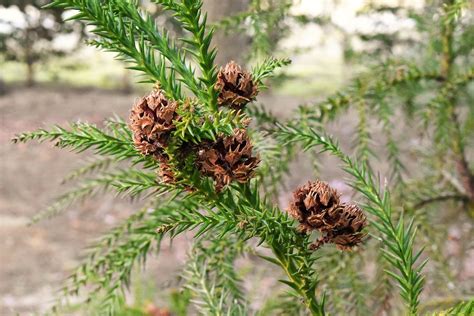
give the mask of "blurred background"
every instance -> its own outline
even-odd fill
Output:
[[[82,155],[60,151],[49,144],[29,144],[12,145],[9,140],[18,132],[79,120],[100,124],[103,119],[115,115],[126,118],[133,102],[149,90],[151,86],[137,83],[141,79],[132,71],[124,69],[124,63],[114,59],[114,54],[100,51],[86,43],[93,40],[87,28],[76,22],[62,22],[74,13],[57,9],[40,10],[46,0],[0,0],[0,153],[1,157],[0,220],[0,315],[29,314],[45,310],[50,305],[67,274],[80,262],[84,249],[89,242],[139,208],[141,201],[129,201],[110,196],[103,196],[73,205],[60,215],[32,226],[27,226],[32,216],[45,207],[69,185],[61,180],[81,163]],[[352,77],[368,68],[374,60],[383,60],[384,56],[416,56],[426,40],[420,33],[420,26],[414,13],[437,14],[431,8],[432,1],[289,0],[205,0],[205,9],[218,30],[214,41],[219,51],[217,62],[223,64],[233,59],[249,67],[266,56],[288,57],[293,61],[270,85],[258,101],[278,117],[286,117],[299,105],[322,100],[342,88]],[[160,259],[148,261],[146,274],[136,274],[134,290],[135,304],[147,305],[152,309],[166,301],[162,289],[174,287],[176,267],[183,263],[187,248],[187,238],[179,238],[171,244],[164,243]],[[253,272],[253,283],[246,284],[257,306],[268,294],[277,281],[263,267]],[[327,127],[345,146],[351,142],[356,124],[350,111]],[[291,188],[312,178],[313,167],[302,159],[293,167],[286,184]],[[147,0],[141,0],[143,8],[153,14],[159,23],[173,35],[183,33],[169,16]],[[335,163],[329,163],[321,170],[321,177],[348,194],[349,190],[340,179],[342,174]],[[474,255],[472,251],[463,254],[466,258],[458,269],[462,280],[474,277]],[[447,229],[453,240],[465,230],[472,230],[471,223]],[[247,260],[239,262],[243,272],[250,269]],[[289,195],[282,194],[280,201],[284,207]],[[381,161],[377,163],[383,171],[385,164]]]

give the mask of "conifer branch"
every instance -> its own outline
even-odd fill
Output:
[[[408,62],[404,63],[400,62],[395,63],[390,61],[375,67],[368,72],[361,75],[354,79],[352,83],[345,90],[341,91],[321,102],[307,105],[301,105],[298,110],[299,114],[295,120],[295,123],[306,124],[310,126],[315,127],[325,121],[331,120],[335,118],[337,114],[347,109],[350,105],[355,104],[362,99],[368,102],[373,100],[377,101],[382,96],[398,87],[408,84],[424,81],[442,82],[444,79],[438,72],[431,69],[424,69]]]
[[[441,105],[438,110],[439,123],[438,126],[444,127],[443,122],[449,126],[441,132],[445,132],[451,143],[452,150],[457,157],[456,162],[456,167],[462,182],[465,191],[471,202],[474,201],[474,175],[469,168],[467,162],[462,133],[461,133],[459,120],[456,111],[456,98],[455,91],[451,83],[456,56],[454,53],[454,33],[456,25],[455,20],[460,15],[463,8],[467,2],[455,0],[446,0],[443,7],[444,11],[441,28],[442,29],[441,42],[442,42],[441,73],[447,79],[442,90],[447,90],[446,94],[438,95]],[[439,134],[437,131],[438,138],[442,138]]]
[[[324,297],[319,301],[315,296],[315,292],[318,281],[316,277],[313,265],[316,259],[309,247],[310,242],[307,236],[297,233],[293,226],[293,220],[289,219],[287,215],[278,209],[268,206],[261,198],[258,191],[258,183],[251,185],[234,185],[222,194],[215,194],[212,189],[208,188],[209,184],[205,182],[193,184],[199,189],[189,197],[198,200],[201,206],[208,210],[204,215],[200,212],[179,211],[173,214],[158,228],[157,232],[165,232],[173,236],[188,230],[197,230],[195,238],[209,234],[219,234],[219,238],[223,238],[230,233],[238,235],[243,241],[255,237],[259,239],[259,244],[265,243],[273,252],[275,258],[267,257],[263,258],[280,267],[286,274],[289,279],[280,281],[289,286],[302,297],[307,308],[314,315],[324,315]]]
[[[59,126],[56,126],[49,130],[41,129],[31,132],[26,132],[16,135],[11,141],[15,143],[24,143],[32,140],[36,140],[41,142],[46,141],[55,142],[55,145],[61,148],[68,148],[76,152],[82,152],[91,149],[97,155],[112,157],[118,161],[130,159],[135,163],[144,163],[145,165],[157,167],[157,163],[149,157],[145,157],[139,154],[133,145],[130,133],[116,128],[112,133],[107,133],[91,124],[78,122],[71,125],[69,130]]]
[[[263,86],[263,79],[267,78],[273,75],[274,71],[279,68],[289,65],[291,62],[291,60],[287,58],[281,59],[270,57],[265,59],[262,63],[255,66],[252,71],[252,78],[261,86]]]
[[[465,301],[458,304],[450,309],[446,312],[446,315],[452,316],[459,315],[469,315],[473,313],[474,311],[474,300],[470,299],[472,300]],[[439,314],[440,315],[443,313]]]
[[[62,184],[73,181],[93,173],[99,173],[107,170],[115,160],[109,157],[103,157],[105,158],[99,156],[92,159],[89,159],[80,167],[71,172],[62,179]]]
[[[186,281],[185,287],[191,290],[194,295],[193,301],[199,309],[201,314],[210,315],[239,315],[248,313],[246,303],[240,287],[241,280],[237,276],[233,265],[236,258],[243,250],[243,243],[233,238],[228,238],[220,240],[216,239],[208,242],[201,241],[197,241],[193,247],[189,255],[187,267],[184,273]]]
[[[391,170],[390,178],[396,183],[403,182],[402,174],[405,170],[405,167],[400,157],[400,150],[397,141],[394,139],[392,131],[394,130],[394,125],[391,120],[391,117],[395,114],[391,108],[388,103],[385,99],[385,95],[381,93],[379,98],[375,101],[376,103],[374,109],[377,116],[380,122],[382,123],[382,127],[386,137],[386,148],[388,160],[390,162]]]
[[[238,221],[234,229],[241,227],[246,239],[257,236],[261,243],[265,243],[271,248],[275,258],[263,257],[268,261],[281,267],[289,279],[280,281],[292,288],[302,297],[307,308],[314,315],[324,315],[324,296],[320,302],[315,296],[315,290],[318,282],[312,266],[316,259],[310,250],[308,237],[298,234],[293,227],[293,221],[288,218],[286,214],[275,208],[269,208],[260,197],[257,189],[258,185],[239,185],[235,187],[235,191],[227,191],[227,194],[213,197],[206,195],[202,202],[211,204]]]
[[[153,81],[158,81],[169,96],[178,99],[182,96],[180,85],[175,79],[174,70],[179,70],[182,76],[187,77],[191,71],[186,65],[182,65],[183,59],[178,50],[169,43],[166,35],[160,37],[154,21],[150,17],[142,18],[143,13],[138,12],[137,7],[124,0],[113,0],[106,3],[96,0],[85,1],[79,0],[54,0],[47,6],[75,10],[79,12],[70,20],[82,20],[95,28],[91,31],[100,37],[90,43],[96,46],[117,53],[127,62],[133,64],[130,68],[146,73]],[[160,56],[155,57],[155,48],[164,49],[159,52],[175,66],[167,74],[167,66],[165,62]]]
[[[154,2],[161,4],[168,10],[174,11],[174,15],[181,24],[182,27],[190,32],[193,38],[189,39],[181,39],[189,45],[187,51],[194,56],[200,67],[202,77],[198,78],[205,88],[203,94],[199,93],[197,95],[203,103],[207,105],[212,112],[217,111],[217,93],[215,86],[217,79],[217,74],[214,62],[217,50],[210,47],[213,34],[213,28],[209,32],[206,26],[207,14],[202,15],[202,0],[154,0]]]
[[[132,215],[119,226],[113,229],[90,248],[87,260],[82,264],[69,276],[68,281],[61,291],[66,298],[72,295],[78,295],[81,290],[86,290],[86,302],[99,300],[102,314],[115,315],[117,306],[124,300],[125,290],[129,287],[131,274],[133,267],[140,263],[144,263],[153,250],[159,250],[165,232],[156,233],[156,227],[172,213],[181,208],[191,211],[196,209],[197,205],[190,199],[177,201],[172,199],[151,210],[146,208]],[[61,308],[62,303],[61,298],[52,309],[56,310]]]
[[[136,6],[129,2],[124,2],[118,0],[118,7],[122,13],[132,21],[132,23],[135,23],[141,32],[139,34],[145,37],[156,50],[172,64],[165,66],[168,68],[174,70],[181,75],[180,81],[183,83],[198,97],[201,93],[202,87],[197,81],[194,74],[194,70],[191,66],[187,64],[184,54],[181,49],[177,48],[173,41],[169,39],[167,32],[163,29],[159,30],[153,18],[144,12],[137,10]],[[169,81],[175,81],[173,77],[169,77]],[[168,84],[164,82],[159,81],[160,85]],[[179,97],[175,96],[175,99],[180,99]]]
[[[370,133],[368,129],[367,114],[367,105],[363,99],[357,101],[358,122],[356,130],[357,132],[357,136],[355,140],[356,144],[355,149],[357,159],[363,164],[370,168],[370,158],[375,157],[375,153],[371,150],[370,145],[371,140]]]
[[[456,111],[458,90],[473,79],[473,70],[458,75],[455,68],[456,54],[453,44],[457,19],[466,1],[447,0],[442,19],[442,56],[439,70],[426,69],[412,63],[387,61],[355,80],[352,87],[313,107],[301,106],[293,125],[283,126],[276,117],[261,109],[251,109],[247,112],[256,117],[261,129],[269,135],[255,134],[256,148],[261,156],[260,170],[254,169],[260,160],[253,152],[247,132],[245,105],[254,100],[265,79],[270,77],[276,69],[289,64],[289,60],[268,58],[254,68],[252,74],[241,70],[238,65],[230,64],[228,73],[223,69],[217,85],[216,50],[210,46],[214,30],[206,28],[206,14],[202,14],[202,0],[153,0],[167,10],[172,11],[176,20],[189,33],[177,45],[134,0],[55,0],[50,5],[78,11],[72,19],[84,20],[98,37],[91,42],[100,48],[117,53],[133,69],[143,72],[151,82],[157,82],[159,87],[134,107],[135,111],[130,128],[122,120],[108,121],[103,129],[84,123],[77,123],[68,128],[57,127],[16,135],[13,142],[54,141],[57,146],[79,152],[88,150],[102,157],[72,173],[67,179],[72,180],[100,171],[95,177],[87,178],[75,189],[62,195],[47,213],[52,214],[76,201],[110,188],[131,196],[172,192],[171,201],[152,209],[141,210],[114,229],[92,247],[87,260],[71,277],[64,290],[67,296],[88,289],[87,299],[101,300],[101,313],[114,314],[118,305],[124,302],[125,289],[129,286],[133,266],[144,261],[153,250],[158,250],[163,237],[173,238],[185,232],[194,231],[195,244],[187,269],[187,286],[194,294],[203,313],[216,315],[249,313],[233,263],[246,241],[252,238],[272,251],[272,256],[260,256],[278,267],[287,275],[281,282],[291,288],[289,295],[314,315],[325,315],[325,288],[316,291],[319,281],[315,271],[316,255],[310,248],[311,236],[297,232],[293,219],[272,204],[261,194],[262,188],[274,194],[300,142],[306,150],[321,148],[344,162],[346,172],[354,177],[351,185],[369,201],[364,208],[373,215],[372,225],[380,234],[387,275],[395,279],[410,315],[417,315],[424,278],[421,272],[426,261],[418,264],[423,251],[413,250],[416,231],[414,221],[406,224],[403,212],[398,219],[393,213],[389,190],[380,188],[369,167],[370,145],[368,113],[371,109],[382,123],[387,139],[387,151],[395,172],[402,168],[397,145],[391,134],[390,111],[384,101],[397,88],[427,82],[438,89],[438,95],[427,107],[427,116],[432,115],[440,128],[436,137],[459,157],[458,172],[466,192],[474,197],[474,181],[464,151],[464,138]],[[351,105],[357,105],[359,115],[357,160],[343,153],[336,142],[314,130]],[[351,267],[344,269],[346,275],[333,283],[337,287],[345,284],[356,293],[335,289],[338,296],[332,303],[340,312],[347,312],[340,299],[351,300],[359,313],[367,313],[369,306],[362,298],[371,288],[362,288],[360,274],[353,266],[358,260],[348,255],[328,270],[328,274],[341,272],[344,264],[350,263]],[[266,12],[265,21],[280,21],[291,5],[288,0],[275,5],[276,12]],[[265,50],[272,46],[262,24],[256,26],[256,44]],[[109,168],[110,164],[125,160],[134,165],[141,163],[145,170]],[[255,12],[264,12],[257,0],[251,19],[259,20]],[[200,75],[196,75],[189,56],[199,65]],[[158,169],[163,181],[158,181],[155,173],[145,169]],[[186,99],[182,87],[197,97]],[[246,18],[244,13],[235,20]]]
[[[421,271],[426,263],[416,264],[423,251],[413,252],[413,246],[416,230],[413,226],[413,220],[406,226],[402,217],[396,222],[393,218],[389,191],[382,192],[375,183],[372,175],[365,165],[360,164],[344,154],[336,143],[329,136],[323,136],[311,129],[303,130],[293,126],[281,126],[277,134],[282,142],[301,142],[305,150],[317,146],[337,157],[344,163],[346,172],[354,177],[351,186],[358,191],[370,202],[365,208],[379,220],[372,222],[373,227],[385,236],[381,240],[387,248],[385,252],[385,258],[392,265],[392,269],[398,269],[399,275],[391,271],[386,271],[399,283],[401,296],[405,302],[410,315],[416,315],[419,303],[419,296],[423,287],[423,278]]]
[[[108,192],[113,187],[118,194],[126,194],[132,197],[136,197],[150,190],[157,194],[166,192],[172,190],[169,186],[157,183],[155,173],[148,173],[132,169],[124,169],[106,173],[96,177],[83,180],[78,186],[56,198],[54,202],[45,209],[34,216],[30,222],[35,223],[55,216],[65,209],[69,207],[74,203],[84,200],[99,193]]]

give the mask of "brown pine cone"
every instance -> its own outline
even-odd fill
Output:
[[[253,81],[250,73],[242,70],[242,69],[238,64],[233,61],[231,61],[219,70],[217,77],[216,89],[219,91],[218,100],[218,104],[221,106],[227,106],[235,110],[242,109],[246,104],[255,99],[258,92],[257,86]]]
[[[162,154],[156,157],[158,158],[160,165],[159,163],[158,175],[159,179],[162,183],[171,184],[175,184],[176,182],[176,178],[171,166],[169,162],[169,158],[166,154]]]
[[[353,247],[360,243],[366,235],[363,231],[362,233],[363,228],[367,226],[367,221],[366,217],[361,209],[356,205],[349,204],[351,205],[344,205],[342,211],[333,229],[329,234],[332,238],[331,242],[336,244],[337,248],[344,250],[348,250]]]
[[[165,308],[160,308],[156,306],[153,303],[149,303],[144,309],[146,315],[149,316],[171,316],[171,315],[170,311]]]
[[[363,228],[367,225],[366,217],[358,206],[354,205],[347,205],[343,204],[328,211],[322,216],[324,225],[318,229],[325,235],[311,245],[311,249],[318,249],[323,243],[334,243],[340,250],[349,250],[361,242],[366,234],[362,232]]]
[[[167,144],[171,133],[175,128],[174,121],[180,118],[176,111],[178,104],[176,101],[169,101],[161,90],[157,90],[142,98],[136,102],[131,111],[129,126],[133,133],[133,137],[135,146],[139,151],[145,155],[159,154]]]
[[[288,212],[292,217],[299,221],[299,230],[306,233],[316,230],[322,233],[322,237],[317,240],[310,246],[314,251],[326,243],[334,243],[340,250],[348,250],[360,243],[366,234],[361,231],[367,224],[366,216],[358,206],[352,205],[340,204],[339,195],[336,190],[330,187],[327,183],[318,180],[314,182],[309,182],[295,191]]]
[[[253,177],[256,168],[260,160],[256,157],[251,155],[253,147],[245,130],[236,130],[234,135],[220,137],[214,142],[206,142],[200,146],[197,157],[197,165],[202,174],[212,177],[215,181],[215,185],[216,191],[220,191],[225,186],[234,180],[243,183],[247,182]]]
[[[330,187],[327,183],[318,180],[314,182],[309,182],[305,185],[297,189],[293,194],[293,199],[289,206],[288,213],[300,223],[299,230],[303,232],[311,232],[312,230],[324,228],[327,224],[326,221],[330,221],[331,219],[327,218],[327,213],[338,207],[340,202],[339,195],[336,190]]]

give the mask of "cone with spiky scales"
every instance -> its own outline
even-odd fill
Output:
[[[169,161],[169,157],[165,154],[163,154],[158,156],[158,159],[160,163],[159,168],[157,172],[158,176],[160,182],[168,184],[175,184],[176,182],[176,178],[172,168]]]
[[[294,192],[293,199],[287,212],[299,222],[299,230],[306,233],[310,233],[316,230],[322,233],[322,237],[317,240],[311,245],[311,249],[317,249],[326,243],[334,243],[340,250],[348,250],[360,243],[365,235],[362,231],[366,224],[366,218],[362,211],[358,206],[350,204],[341,204],[337,191],[324,182],[318,180],[314,182],[309,182],[305,185],[299,188]]]
[[[330,187],[327,183],[318,180],[314,182],[309,182],[303,186],[298,188],[293,194],[293,199],[287,212],[300,223],[299,230],[303,232],[310,232],[323,226],[322,217],[326,212],[338,206],[340,202],[339,195],[336,190]]]
[[[363,241],[363,239],[366,235],[362,230],[367,224],[366,217],[358,206],[351,204],[347,205],[343,204],[322,213],[320,224],[321,224],[318,230],[323,233],[323,236],[310,246],[313,249],[318,249],[323,243],[332,243],[336,244],[337,248],[341,250],[349,250]]]
[[[250,73],[243,70],[238,64],[233,61],[231,61],[221,68],[218,74],[216,88],[219,92],[218,99],[218,104],[221,106],[227,106],[236,110],[243,109],[244,106],[255,98],[258,93],[258,89]]]
[[[174,121],[180,119],[176,111],[179,103],[167,99],[161,90],[156,90],[146,96],[141,98],[136,102],[131,111],[129,126],[133,133],[133,138],[135,146],[143,155],[160,155],[168,143],[172,131],[176,129]]]
[[[235,131],[233,136],[221,136],[214,142],[206,142],[201,144],[197,156],[197,166],[202,174],[211,177],[215,180],[215,185],[216,191],[220,191],[223,187],[227,185],[232,181],[236,181],[242,183],[248,182],[253,176],[256,168],[260,160],[252,154],[253,147],[249,138],[245,130],[241,129]]]

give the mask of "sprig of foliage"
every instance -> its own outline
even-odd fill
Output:
[[[291,62],[291,60],[287,58],[282,59],[278,59],[271,57],[267,58],[261,63],[255,66],[252,71],[252,77],[261,87],[263,84],[263,79],[267,78],[273,75],[275,70],[282,67],[289,65]]]
[[[280,130],[277,132],[282,142],[301,142],[305,150],[317,146],[337,157],[344,163],[346,172],[354,177],[351,186],[358,191],[370,202],[365,208],[378,219],[370,223],[383,235],[382,241],[387,248],[385,252],[385,258],[391,265],[393,269],[398,269],[399,275],[391,271],[387,271],[400,285],[400,294],[405,302],[410,314],[416,315],[419,303],[419,296],[423,287],[423,278],[421,271],[426,261],[418,265],[416,263],[422,253],[422,249],[414,253],[413,246],[416,230],[413,226],[413,219],[407,226],[404,222],[403,216],[396,221],[393,217],[389,190],[381,191],[376,184],[372,175],[365,165],[358,163],[342,152],[337,143],[328,136],[323,136],[312,129],[303,130],[293,126],[286,126],[280,125]]]
[[[300,106],[299,112],[295,121],[308,124],[314,127],[323,122],[334,119],[336,115],[349,108],[352,104],[356,104],[361,99],[368,103],[371,100],[379,101],[380,97],[385,95],[390,91],[400,86],[411,84],[422,81],[434,81],[436,82],[442,78],[438,73],[429,67],[423,68],[408,62],[404,63],[399,61],[388,61],[380,65],[375,66],[371,70],[356,77],[348,87],[323,101]]]
[[[165,31],[159,29],[151,16],[143,11],[139,11],[137,6],[132,2],[121,0],[115,0],[104,3],[96,0],[92,1],[72,0],[55,0],[48,6],[76,10],[80,13],[70,18],[83,21],[94,27],[93,32],[100,38],[91,42],[93,45],[119,54],[120,58],[132,64],[131,69],[142,71],[154,80],[159,82],[160,86],[171,98],[182,99],[181,85],[176,79],[176,72],[180,75],[184,84],[197,96],[201,95],[201,87],[194,77],[194,71],[185,61],[184,53],[174,45]],[[168,60],[170,64],[166,63],[164,59]],[[156,56],[157,51],[160,55]]]
[[[458,304],[447,311],[446,315],[452,316],[450,315],[469,315],[473,313],[474,311],[474,300],[469,300],[471,301],[460,302],[462,303]]]
[[[371,150],[371,136],[368,127],[369,123],[367,121],[367,105],[363,99],[358,100],[356,106],[357,106],[358,122],[356,130],[357,134],[355,141],[356,142],[355,149],[356,156],[358,160],[363,164],[370,168],[370,158],[375,157],[375,153]]]
[[[92,32],[100,38],[89,42],[95,46],[111,52],[117,52],[118,58],[133,65],[129,68],[143,72],[155,80],[160,82],[164,89],[170,96],[177,97],[181,97],[181,86],[174,80],[169,79],[175,79],[174,70],[167,74],[165,62],[161,57],[156,57],[154,48],[152,48],[144,38],[145,31],[138,33],[137,21],[131,20],[121,13],[117,14],[116,10],[125,9],[131,5],[124,1],[112,1],[105,3],[98,1],[62,0],[52,1],[49,7],[55,7],[79,11],[79,13],[69,19],[81,20],[94,27]],[[136,11],[135,17],[140,16]],[[149,22],[153,23],[150,18]]]
[[[202,16],[202,1],[186,0],[179,1],[169,0],[155,0],[155,2],[163,5],[166,9],[174,12],[174,15],[180,23],[182,27],[190,32],[193,38],[189,39],[181,39],[189,45],[187,51],[195,58],[201,69],[202,77],[198,79],[204,84],[203,96],[200,92],[197,96],[201,96],[201,101],[208,106],[211,111],[217,111],[217,93],[215,86],[217,79],[217,75],[216,68],[214,64],[215,57],[217,52],[215,48],[210,47],[213,34],[213,30],[207,31],[207,24],[206,26],[207,15]]]
[[[197,241],[194,245],[189,255],[187,266],[184,272],[184,277],[186,281],[185,287],[190,290],[194,295],[193,301],[199,309],[199,312],[204,315],[236,315],[247,314],[248,312],[243,292],[240,288],[241,281],[237,275],[234,266],[234,260],[240,255],[243,250],[243,243],[233,238],[218,240],[213,240],[209,242]]]
[[[202,203],[211,203],[219,208],[221,212],[237,215],[237,227],[242,227],[245,239],[256,237],[260,240],[260,244],[265,243],[269,246],[276,258],[264,257],[263,258],[281,267],[289,279],[280,281],[289,286],[304,299],[305,304],[311,313],[318,315],[324,315],[324,297],[320,300],[316,299],[315,294],[317,279],[312,266],[316,259],[308,248],[309,241],[307,236],[302,236],[293,229],[293,221],[289,219],[287,215],[276,208],[267,206],[265,201],[260,198],[257,187],[258,183],[252,185],[237,185],[234,192],[229,190],[225,195],[216,196],[211,199],[208,195]]]
[[[248,10],[225,18],[216,23],[216,27],[227,32],[234,32],[237,30],[246,31],[251,34],[252,38],[250,53],[250,57],[258,60],[271,54],[277,49],[278,40],[288,33],[288,26],[287,19],[292,6],[292,2],[288,0],[273,0],[267,1],[255,0],[251,0],[249,4]]]
[[[67,148],[79,153],[91,149],[97,155],[112,157],[118,161],[125,160],[131,160],[135,163],[143,163],[148,166],[156,168],[157,164],[153,159],[140,155],[134,147],[130,132],[117,126],[109,133],[105,132],[94,125],[86,123],[78,122],[71,125],[69,130],[60,126],[56,126],[49,130],[41,129],[31,132],[25,132],[17,135],[11,140],[15,143],[24,143],[32,140],[56,142],[55,145],[60,148]]]
[[[69,182],[76,180],[85,176],[87,176],[93,173],[99,173],[107,170],[115,160],[107,156],[103,158],[99,156],[92,159],[88,159],[83,165],[74,170],[64,177],[62,182],[63,184]]]
[[[169,186],[157,183],[155,173],[148,173],[128,168],[106,173],[96,177],[86,179],[77,186],[69,191],[62,194],[51,204],[45,209],[35,215],[32,219],[32,223],[36,223],[42,220],[55,216],[65,209],[69,207],[74,203],[84,200],[100,193],[108,192],[113,187],[118,194],[126,194],[132,197],[136,197],[151,189],[155,194],[162,193],[172,190]]]
[[[147,257],[155,250],[159,250],[165,232],[156,232],[156,227],[171,213],[182,208],[192,212],[198,206],[191,200],[176,200],[172,199],[153,209],[146,208],[132,215],[119,226],[113,229],[90,248],[87,260],[72,273],[62,291],[66,297],[73,295],[78,295],[81,290],[91,289],[87,292],[87,301],[99,299],[102,313],[109,315],[115,315],[119,306],[124,300],[125,291],[130,284],[130,278],[134,266],[145,262]],[[62,304],[60,300],[53,309],[59,309]]]
[[[234,185],[229,189],[218,195],[209,189],[210,183],[195,184],[199,189],[190,196],[194,199],[198,199],[200,205],[207,210],[206,214],[183,211],[176,213],[168,217],[168,221],[157,229],[161,231],[168,232],[172,237],[187,230],[196,229],[195,238],[214,232],[214,236],[218,233],[217,238],[224,238],[229,233],[237,234],[243,241],[252,238],[258,238],[260,244],[266,244],[273,252],[276,258],[261,256],[266,260],[282,268],[289,279],[280,281],[289,286],[304,299],[304,303],[310,312],[315,315],[324,315],[324,298],[320,301],[315,296],[315,290],[318,282],[313,267],[316,258],[310,250],[308,237],[297,233],[293,226],[293,221],[287,215],[276,208],[268,206],[266,202],[262,200],[258,191],[258,183],[251,185]]]

